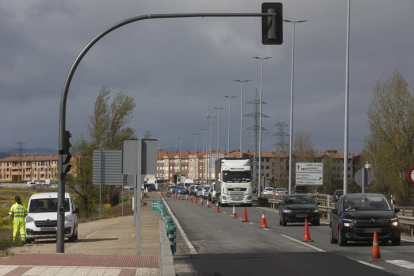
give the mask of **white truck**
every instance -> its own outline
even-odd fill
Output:
[[[251,170],[250,159],[232,158],[222,158],[215,161],[216,182],[211,185],[209,198],[214,202],[214,201],[218,200],[220,206],[235,205],[243,205],[251,207],[252,205],[252,189]]]

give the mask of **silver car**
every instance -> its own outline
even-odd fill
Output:
[[[204,187],[200,186],[196,187],[196,196],[199,197],[203,197],[203,193]]]

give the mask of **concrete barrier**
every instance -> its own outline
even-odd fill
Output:
[[[163,276],[175,276],[176,274],[174,264],[173,255],[170,246],[168,238],[165,234],[165,227],[164,223],[161,219],[159,222],[160,245],[159,267],[160,275]]]

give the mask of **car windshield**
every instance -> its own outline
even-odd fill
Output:
[[[381,195],[376,195],[362,194],[360,195],[354,195],[351,197],[346,197],[344,200],[344,210],[349,212],[358,211],[392,211],[391,207],[387,200]]]
[[[53,212],[57,212],[57,203],[58,199],[56,198],[47,198],[45,199],[32,199],[30,203],[29,212],[30,213],[40,213]],[[65,198],[65,212],[70,212],[69,199]]]
[[[289,205],[298,204],[315,204],[315,203],[314,199],[310,196],[288,196],[290,197],[286,198],[285,204]]]
[[[226,182],[250,182],[251,180],[251,172],[249,171],[233,172],[235,171],[224,171],[223,174],[223,181]]]

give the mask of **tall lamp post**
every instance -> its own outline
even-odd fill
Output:
[[[218,121],[217,136],[217,159],[218,157],[219,152],[219,148],[220,132],[220,110],[225,109],[221,107],[214,107],[218,112]]]
[[[252,58],[261,60],[261,69],[260,88],[260,109],[259,114],[260,112],[259,127],[259,173],[258,194],[260,198],[261,190],[261,171],[262,143],[262,101],[263,73],[263,60],[269,59],[273,57],[263,57],[265,58],[258,57],[254,57]]]
[[[350,0],[348,0],[347,21],[347,37],[346,60],[346,76],[345,99],[345,115],[344,138],[344,168],[343,193],[346,195],[348,192],[348,135],[349,121],[348,123],[349,116],[348,111],[349,113],[349,51],[350,29]]]
[[[195,166],[194,171],[194,180],[198,179],[197,178],[197,141],[196,143],[197,139],[197,135],[198,136],[200,135],[196,133],[193,133],[195,140],[195,145],[194,156],[195,154],[194,162]]]
[[[306,20],[300,20],[296,21],[290,20],[282,20],[285,22],[292,23],[293,25],[292,42],[292,56],[291,77],[291,97],[290,118],[290,133],[289,154],[289,186],[288,193],[291,194],[292,188],[292,156],[293,134],[293,104],[294,82],[294,56],[295,34],[295,24],[298,23],[303,23],[308,21]]]
[[[217,117],[208,116],[208,120],[209,136],[209,144],[208,146],[209,150],[209,154],[208,159],[209,157],[208,168],[208,184],[212,185],[211,184],[211,169],[212,147],[212,139],[213,135],[212,134],[213,130],[212,125],[213,127],[213,123],[212,119],[217,118]]]
[[[206,137],[205,133],[206,129],[204,128],[200,130],[204,131],[203,132],[203,158],[202,173],[202,181],[204,185],[205,181],[204,183],[205,178],[205,158],[204,154],[205,150],[205,135]]]
[[[241,86],[241,114],[240,131],[240,158],[242,158],[242,151],[243,133],[242,135],[243,131],[243,84],[244,82],[248,82],[251,80],[235,80],[236,82],[240,82]]]
[[[180,173],[180,177],[179,182],[181,183],[182,168],[181,164],[182,154],[181,156],[182,151],[181,149],[182,141],[183,137],[178,137],[180,141],[180,171],[179,169]]]
[[[227,141],[228,139],[227,148],[227,155],[229,158],[230,144],[230,127],[231,111],[231,100],[232,98],[236,98],[236,96],[231,96],[227,95],[223,97],[230,99],[229,100],[229,112],[228,129],[228,137]]]

